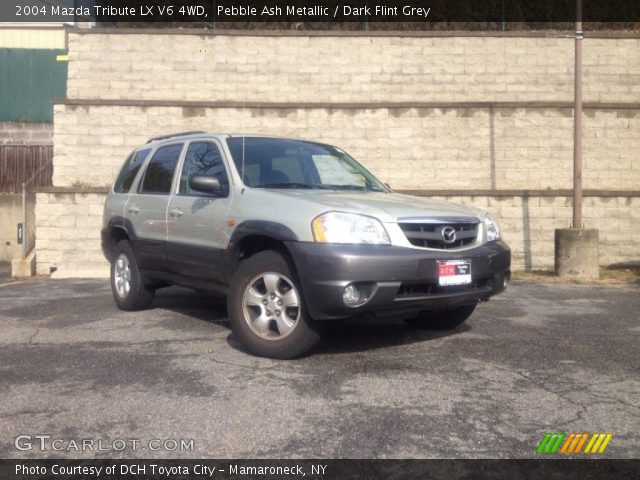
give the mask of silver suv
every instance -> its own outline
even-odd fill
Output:
[[[149,308],[156,290],[174,284],[226,294],[228,314],[234,334],[251,354],[276,358],[293,358],[306,353],[319,342],[320,326],[327,321],[354,316],[401,316],[418,328],[453,329],[467,319],[479,303],[504,290],[510,280],[510,250],[501,239],[497,222],[486,212],[444,202],[397,194],[340,148],[317,142],[271,137],[224,135],[191,132],[153,139],[130,154],[106,199],[102,237],[103,252],[111,264],[111,284],[117,306],[126,311]]]

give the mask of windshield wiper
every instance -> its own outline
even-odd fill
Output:
[[[364,191],[383,192],[384,190],[374,188],[366,186],[361,185],[349,184],[323,184],[323,187],[338,190],[351,190]]]
[[[260,184],[254,187],[255,188],[293,189],[311,189],[334,190],[343,190],[366,191],[382,192],[384,190],[370,188],[361,185],[345,184],[344,185],[338,184],[312,184],[297,182],[284,182],[282,183],[274,183]]]
[[[366,190],[366,187],[360,185],[340,184],[323,184],[323,187],[332,189],[337,190]]]
[[[286,182],[282,183],[275,183],[259,184],[253,188],[272,188],[293,189],[312,189],[319,188],[318,186],[311,184],[302,183],[294,182]]]

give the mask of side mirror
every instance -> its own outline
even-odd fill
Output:
[[[222,194],[223,189],[219,179],[217,177],[204,175],[194,175],[189,182],[190,188],[199,192],[206,193],[214,195],[218,195]]]

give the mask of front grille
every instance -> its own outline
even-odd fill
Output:
[[[471,291],[471,290],[484,288],[490,285],[491,279],[487,278],[476,279],[472,280],[472,283],[467,285],[449,286],[445,287],[439,286],[437,282],[414,282],[402,283],[395,300],[405,300],[413,298],[420,298],[435,295]]]
[[[460,248],[474,243],[477,240],[479,220],[470,218],[462,218],[440,219],[435,218],[431,219],[406,221],[399,220],[399,225],[407,238],[412,245],[419,247],[447,250]],[[455,240],[451,241],[452,235],[443,235],[443,230],[447,233],[451,234],[452,228],[455,235]]]

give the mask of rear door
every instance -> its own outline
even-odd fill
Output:
[[[231,198],[231,192],[226,162],[223,157],[221,145],[213,139],[192,141],[187,147],[175,194],[171,197],[168,212],[168,231],[167,254],[169,266],[173,272],[185,276],[224,284],[225,255],[230,229],[226,224]],[[216,196],[192,190],[188,182],[195,175],[217,176],[223,188],[222,193]]]
[[[135,235],[134,244],[140,268],[152,270],[166,270],[167,266],[165,254],[165,249],[167,233],[167,210],[175,172],[185,143],[175,143],[158,148],[149,162],[136,191],[130,194],[125,210],[126,217],[133,226]]]
[[[109,219],[109,227],[117,226],[127,228],[125,223],[126,213],[126,206],[130,191],[132,187],[140,169],[144,164],[151,150],[150,148],[144,148],[132,152],[127,159],[114,183],[108,200],[105,204],[105,218]]]

